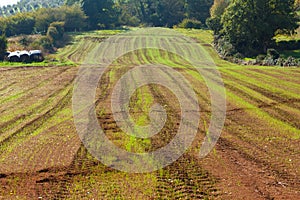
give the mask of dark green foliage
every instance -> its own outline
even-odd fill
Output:
[[[200,21],[193,19],[184,19],[179,25],[178,23],[178,27],[183,28],[190,28],[199,29],[203,26],[202,25],[201,21]]]
[[[184,19],[185,15],[185,4],[184,0],[161,0],[160,2],[159,0],[158,11],[157,10],[159,18],[160,16],[161,25],[168,26],[166,27],[171,27],[177,24]]]
[[[212,18],[207,18],[206,22],[206,26],[207,25],[209,29],[213,30],[215,35],[218,35],[220,31],[221,31],[223,27],[221,23],[221,18],[219,17],[210,17]]]
[[[48,52],[53,52],[53,44],[50,38],[46,36],[44,36],[40,38],[38,42],[38,46],[39,44],[43,49],[43,51]]]
[[[48,9],[42,8],[35,12],[35,20],[36,18],[35,28],[37,32],[46,33],[47,30],[51,23],[54,22],[58,21],[65,22],[65,25],[66,31],[83,30],[86,26],[86,17],[84,13],[80,8],[80,5],[74,5],[70,7],[68,6],[64,6],[57,8]]]
[[[221,32],[226,40],[233,45],[238,52],[241,52],[248,56],[256,55],[260,53],[266,53],[268,47],[272,46],[274,42],[272,40],[278,30],[281,30],[285,32],[290,32],[297,28],[295,13],[293,12],[294,4],[294,0],[288,0],[284,1],[280,0],[233,0],[222,16],[222,22],[223,28]]]
[[[211,17],[206,19],[206,25],[212,30],[213,30],[215,35],[218,35],[222,29],[223,27],[221,21],[222,15],[224,14],[225,10],[228,6],[230,2],[230,0],[215,0],[213,5],[210,10],[210,13]]]
[[[280,56],[279,52],[277,50],[273,49],[268,49],[267,52],[267,56],[272,58],[273,59],[278,59]]]
[[[111,28],[117,18],[115,15],[114,4],[115,3],[111,0],[82,0],[82,8],[85,13],[88,17],[88,23],[89,29],[107,28]]]
[[[171,27],[182,22],[184,18],[193,19],[200,21],[204,26],[207,17],[209,17],[209,9],[213,2],[213,0],[187,0],[189,1],[181,0],[116,0],[115,3],[115,7],[118,13],[119,21],[121,25],[135,25],[158,26],[164,26]]]
[[[210,17],[210,9],[214,2],[213,0],[187,0],[187,14],[188,18],[193,19],[195,19],[201,21],[202,24],[205,24],[206,20],[206,19]]]
[[[62,39],[64,34],[64,22],[55,22],[51,23],[49,27],[47,32],[47,36],[50,38],[53,43]]]
[[[35,20],[32,14],[30,13],[20,13],[7,18],[0,17],[1,30],[1,34],[5,34],[6,36],[10,36],[24,34],[30,34],[33,32],[35,23]]]
[[[1,36],[0,37],[0,60],[3,60],[4,58],[5,52],[6,54],[7,46],[7,40],[5,36],[3,35]]]
[[[81,10],[79,5],[75,5],[70,7],[64,6],[57,8],[47,8],[49,9],[43,8],[38,10],[34,12],[26,13],[21,13],[8,17],[0,17],[0,34],[4,34],[7,36],[11,36],[25,34],[37,33],[41,33],[46,34],[47,30],[51,23],[58,21],[65,23],[64,27],[66,31],[84,30],[86,26],[86,17],[83,11]]]
[[[20,44],[24,46],[28,46],[30,43],[30,41],[27,36],[23,36],[19,41]]]
[[[131,25],[136,26],[146,24],[146,25],[155,26],[162,26],[163,23],[161,17],[159,13],[159,9],[161,8],[161,2],[157,0],[128,0],[130,1],[124,0],[117,0],[119,1],[115,1],[115,7],[117,11],[118,15],[119,23],[122,25]]]
[[[278,42],[274,45],[274,49],[275,48],[282,51],[285,50],[295,50],[300,49],[300,40],[291,40],[289,41],[282,41]]]
[[[262,62],[266,57],[267,56],[263,54],[259,54],[256,58],[256,62]]]
[[[86,23],[87,16],[86,16],[82,10],[81,11],[80,5],[74,5],[70,7],[64,7],[65,16],[64,16],[63,20],[65,24],[64,23],[64,28],[66,32],[75,31],[80,31],[85,29],[87,24]]]

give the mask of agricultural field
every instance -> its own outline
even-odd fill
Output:
[[[146,125],[150,123],[149,112],[152,105],[158,103],[164,106],[167,114],[166,122],[160,133],[150,138],[142,139],[126,135],[118,126],[113,116],[111,107],[112,91],[121,77],[138,65],[163,64],[178,72],[189,81],[196,94],[200,109],[200,120],[196,137],[188,151],[175,162],[160,170],[149,173],[125,173],[106,166],[92,156],[82,144],[75,128],[72,107],[72,98],[75,80],[80,66],[92,50],[97,49],[108,37],[125,31],[98,31],[73,35],[74,40],[71,44],[58,51],[56,58],[72,65],[54,66],[0,66],[0,183],[0,199],[217,199],[297,199],[300,195],[300,68],[241,66],[221,60],[211,46],[212,38],[211,32],[203,30],[188,30],[176,29],[176,31],[189,37],[199,46],[202,54],[213,59],[222,76],[226,91],[226,119],[222,133],[214,149],[204,158],[199,158],[199,150],[203,140],[208,133],[208,128],[212,111],[209,92],[204,79],[187,60],[176,54],[160,49],[139,49],[126,53],[114,61],[107,69],[99,81],[95,100],[96,114],[99,125],[105,132],[106,136],[117,146],[130,152],[144,153],[157,150],[170,142],[179,128],[180,116],[179,102],[175,95],[165,87],[159,85],[151,84],[140,87],[131,96],[129,106],[130,114],[137,124]],[[157,42],[167,45],[184,42],[173,35],[158,35],[163,29],[157,29],[157,35],[146,34],[133,37],[134,44]],[[133,76],[132,84],[150,77],[143,74],[139,77]],[[129,38],[120,36],[119,42],[126,42]],[[171,75],[164,78],[173,80]]]

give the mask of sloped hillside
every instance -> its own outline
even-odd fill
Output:
[[[60,6],[60,5],[64,4],[64,0],[20,0],[17,4],[0,7],[0,16],[6,16],[13,15],[17,13],[23,12],[27,12],[41,8],[56,7]]]

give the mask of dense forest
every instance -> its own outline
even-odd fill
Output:
[[[273,37],[279,34],[294,34],[299,25],[299,21],[300,0],[186,0],[66,0],[63,2],[58,0],[46,1],[22,0],[17,4],[10,7],[17,8],[18,12],[9,12],[14,15],[4,17],[0,17],[0,34],[7,36],[5,37],[27,34],[40,34],[45,35],[39,42],[46,49],[56,44],[59,44],[64,32],[83,31],[99,29],[110,29],[125,26],[155,26],[170,27],[193,28],[209,28],[213,30],[215,37],[215,46],[220,55],[225,58],[230,57],[252,57],[261,54],[267,54],[269,49],[280,49],[284,48],[291,49],[300,48],[300,41],[292,42],[283,46],[277,45]],[[22,11],[29,11],[28,7],[38,8],[27,12],[22,13]],[[36,2],[42,6],[36,7],[30,5],[37,5]],[[272,50],[273,54],[277,57],[277,52]],[[48,8],[39,8],[44,7],[45,1]]]

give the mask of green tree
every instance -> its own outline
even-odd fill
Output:
[[[18,14],[8,17],[4,18],[3,16],[0,20],[1,32],[1,34],[5,34],[6,36],[10,36],[24,34],[30,34],[34,31],[35,19],[32,13],[18,13]]]
[[[232,0],[222,17],[222,22],[223,26],[222,33],[225,39],[233,45],[237,51],[247,55],[255,55],[262,52],[266,53],[267,49],[272,43],[272,39],[279,30],[287,32],[294,31],[297,27],[296,19],[294,9],[294,0],[284,0],[286,1],[278,0]]]
[[[161,20],[159,15],[158,14],[158,9],[159,1],[157,0],[117,0],[116,2],[115,0],[115,5],[118,10],[119,13],[119,17],[121,24],[135,25],[139,25],[136,23],[144,24],[152,26],[157,26],[161,25]]]
[[[3,60],[4,58],[5,52],[6,54],[7,46],[7,40],[5,36],[6,35],[2,35],[1,37],[0,35],[0,60]]]
[[[228,6],[230,2],[230,0],[215,0],[214,3],[210,9],[210,13],[211,17],[221,17],[223,14],[225,10]]]
[[[206,19],[210,17],[210,9],[214,2],[213,0],[187,0],[187,17],[191,19],[195,19],[201,21],[204,25],[206,21]]]
[[[82,8],[85,13],[88,17],[89,29],[106,28],[107,28],[111,27],[114,23],[116,19],[114,7],[114,2],[111,0],[82,0]]]
[[[60,21],[65,23],[64,28],[65,26],[65,31],[70,31],[81,30],[85,29],[86,25],[86,18],[87,18],[83,11],[81,9],[80,5],[76,4],[72,6],[64,6],[57,8],[50,8],[46,9],[44,8],[40,9],[34,13],[35,15],[35,22],[36,20],[35,27],[36,31],[39,32],[45,33],[48,28],[52,22]]]
[[[46,32],[49,26],[52,22],[58,21],[62,21],[62,19],[57,19],[57,16],[55,16],[55,12],[58,13],[58,10],[56,9],[49,9],[43,8],[36,11],[36,19],[35,28],[37,32],[47,33]]]
[[[182,21],[185,17],[185,0],[161,0],[160,2],[159,0],[158,11],[158,15],[161,21],[161,25],[164,25],[170,27],[177,24]]]
[[[118,19],[118,23],[121,25],[138,26],[141,22],[141,18],[137,15],[135,7],[133,5],[132,1],[122,0],[116,0],[114,5],[117,13]]]
[[[65,24],[64,23],[64,28],[66,32],[74,31],[79,30],[84,30],[86,27],[86,21],[87,17],[81,9],[80,5],[79,4],[75,4],[69,7],[67,5],[65,8],[65,16],[63,20]]]
[[[222,16],[225,11],[225,10],[228,6],[230,2],[230,0],[215,0],[213,5],[210,10],[210,15],[211,17],[206,20],[206,23],[209,28],[213,30],[216,35],[220,32],[222,28],[221,19]]]

